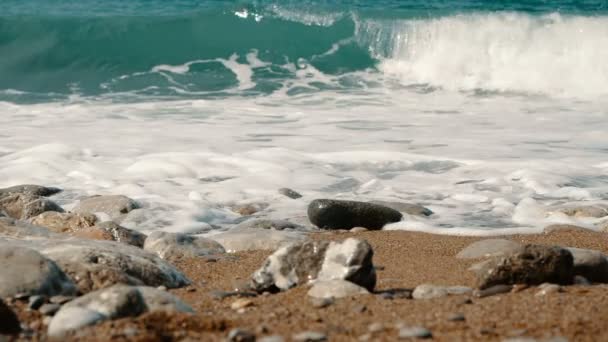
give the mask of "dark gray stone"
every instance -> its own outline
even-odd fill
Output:
[[[297,199],[302,197],[303,196],[299,193],[289,188],[280,188],[278,191],[278,193],[283,195],[292,199]]]
[[[26,185],[18,185],[6,188],[0,189],[0,197],[4,196],[3,195],[16,193],[25,194],[36,196],[42,196],[46,197],[51,196],[62,191],[61,189],[52,187],[47,187],[36,185],[24,184]]]
[[[60,294],[73,294],[77,291],[74,284],[54,262],[34,250],[9,244],[0,244],[0,297],[10,297],[18,294],[33,295],[43,295],[50,296]]]
[[[60,310],[61,306],[60,304],[52,303],[42,305],[39,309],[39,312],[44,315],[47,316],[52,316],[54,315]]]
[[[391,208],[400,212],[405,213],[416,216],[431,216],[434,212],[423,206],[417,204],[405,203],[401,202],[381,201],[370,201],[372,203],[380,205]]]
[[[252,275],[251,288],[259,292],[277,290],[286,290],[292,287],[303,284],[315,279],[320,281],[329,280],[346,280],[361,286],[370,291],[374,289],[376,281],[376,273],[372,261],[373,251],[369,243],[363,240],[350,238],[341,242],[313,241],[298,243],[283,247],[268,257],[263,266]]]
[[[495,285],[506,284],[519,284],[536,285],[547,282],[559,284],[571,284],[574,276],[573,256],[568,250],[558,247],[553,247],[537,245],[526,245],[522,250],[503,256],[492,259],[487,262],[477,271],[479,288],[484,289]]]
[[[571,247],[565,248],[572,253],[573,257],[574,272],[576,275],[581,276],[592,282],[597,282],[604,283],[608,282],[608,258],[602,253],[598,251]]]
[[[32,310],[36,310],[40,308],[45,302],[47,297],[39,295],[33,295],[35,296],[30,296],[28,300],[28,308]]]
[[[400,221],[402,217],[401,213],[393,209],[383,206],[371,203],[363,202],[325,199],[316,199],[309,204],[308,211],[309,220],[318,227],[324,229],[350,229],[354,227],[362,227],[373,230],[378,230],[383,228],[386,224]]]

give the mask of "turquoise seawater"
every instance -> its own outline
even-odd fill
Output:
[[[578,20],[564,30],[591,30],[585,34],[598,36],[598,45],[606,32],[594,32],[594,28],[605,26],[604,16],[608,15],[608,1],[476,1],[472,0],[436,1],[285,1],[105,0],[4,0],[0,6],[0,101],[33,102],[62,99],[72,96],[106,96],[120,94],[123,98],[144,99],[151,97],[176,98],[213,98],[229,96],[264,96],[284,89],[288,95],[328,89],[357,89],[375,86],[378,80],[369,74],[385,75],[378,67],[384,60],[411,61],[412,53],[429,46],[436,48],[427,58],[441,53],[447,60],[467,48],[466,36],[484,35],[483,41],[512,41],[515,50],[530,49],[526,44],[545,25],[556,25],[574,18]],[[298,78],[298,72],[307,68],[330,78],[318,77],[304,86],[294,86],[289,82]],[[441,32],[450,31],[450,27],[464,31],[465,37],[448,47],[449,37],[442,43]],[[442,88],[443,83],[419,77],[402,83]],[[522,29],[531,34],[506,36],[495,28],[502,26]],[[478,48],[480,53],[492,53],[494,47],[489,43]],[[550,41],[532,48],[550,50],[556,45]],[[499,90],[518,91],[518,89],[485,89],[484,83],[472,87],[490,91]],[[446,17],[456,21],[441,24]],[[450,75],[445,77],[467,77],[466,71],[462,76]],[[475,56],[464,56],[473,62]]]

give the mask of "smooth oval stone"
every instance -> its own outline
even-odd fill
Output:
[[[524,248],[521,244],[510,240],[502,239],[485,239],[483,240],[477,241],[471,244],[459,252],[456,257],[460,259],[471,259],[488,257],[508,254]]]
[[[70,331],[95,324],[106,319],[107,317],[96,311],[78,307],[69,307],[61,310],[54,316],[49,325],[48,330],[49,337],[59,337]]]
[[[309,204],[308,211],[309,220],[318,227],[324,229],[350,229],[354,227],[363,227],[372,230],[381,230],[386,224],[400,221],[403,215],[398,211],[381,205],[364,202],[339,200],[325,199],[316,199]]]
[[[369,294],[369,292],[364,288],[351,282],[343,280],[337,279],[333,279],[335,280],[319,281],[315,282],[308,292],[308,296],[316,298],[340,298],[364,294]]]

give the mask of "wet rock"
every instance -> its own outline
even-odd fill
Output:
[[[146,235],[137,231],[123,227],[111,221],[108,221],[99,223],[92,227],[84,228],[74,232],[71,235],[81,238],[86,239],[113,241],[142,248],[146,239]]]
[[[221,254],[225,253],[225,249],[217,242],[213,240],[201,237],[178,233],[173,233],[158,231],[153,231],[145,241],[144,250],[155,253],[161,258],[169,260],[176,260],[182,258],[192,258],[196,257]]]
[[[562,291],[562,287],[556,284],[545,283],[538,286],[538,290],[535,295],[535,296],[539,297],[540,296],[545,296],[549,294],[560,292]]]
[[[54,262],[34,250],[5,243],[0,245],[0,297],[10,297],[18,294],[35,295],[43,295],[50,296],[58,294],[72,294],[76,292],[76,288],[74,284]]]
[[[508,254],[521,250],[524,246],[514,241],[503,239],[484,239],[471,244],[459,252],[456,257],[460,259],[471,259],[498,256]]]
[[[53,318],[49,326],[49,336],[59,336],[70,330],[73,330],[105,320],[137,316],[145,312],[158,311],[174,311],[192,313],[193,309],[171,294],[151,287],[117,285],[106,289],[99,290],[78,298],[64,305]],[[76,315],[84,315],[88,319],[78,319]]]
[[[55,232],[60,233],[74,232],[86,228],[94,226],[97,220],[96,216],[92,214],[65,213],[53,211],[48,211],[29,219],[32,224],[45,227]]]
[[[306,331],[294,335],[292,336],[292,340],[296,342],[310,342],[325,341],[327,340],[327,336],[325,333],[313,331]]]
[[[60,234],[55,233],[44,227],[40,227],[32,225],[24,221],[18,221],[10,218],[0,217],[0,237],[21,238],[30,238],[34,237],[39,238],[60,238],[65,237]]]
[[[233,229],[224,233],[216,234],[208,237],[218,242],[223,246],[226,251],[231,253],[240,251],[253,250],[276,250],[286,245],[293,243],[301,242],[309,240],[307,236],[298,232],[280,231],[264,229],[250,229]]]
[[[79,213],[91,213],[96,214],[101,213],[107,215],[111,219],[119,218],[133,210],[139,208],[138,203],[128,197],[120,195],[107,195],[105,196],[94,196],[83,199],[72,209],[72,212]]]
[[[320,281],[314,282],[311,288],[308,292],[308,296],[318,298],[340,298],[366,294],[370,293],[364,288],[353,283],[349,281],[341,280],[335,279],[337,280]]]
[[[416,216],[431,216],[434,212],[423,206],[417,204],[405,203],[401,202],[381,201],[370,201],[372,203],[380,205],[391,208],[400,212]]]
[[[247,216],[252,215],[267,208],[269,204],[265,203],[255,203],[251,204],[246,204],[236,205],[231,208],[234,212],[239,214],[243,216]]]
[[[401,213],[393,209],[376,204],[363,202],[325,199],[316,199],[309,204],[308,211],[309,220],[318,227],[324,229],[350,229],[354,227],[363,227],[372,230],[378,230],[383,228],[386,224],[400,221],[402,217]]]
[[[608,283],[608,258],[602,253],[595,250],[567,247],[566,249],[572,254],[573,258],[574,272],[575,274],[583,277],[592,282]]]
[[[61,305],[56,303],[49,303],[43,305],[39,308],[39,312],[44,315],[47,316],[52,316],[56,314],[59,310],[61,307]]]
[[[227,341],[232,342],[255,342],[256,340],[255,335],[252,333],[244,329],[239,328],[235,328],[230,331],[227,337]]]
[[[565,208],[560,209],[559,211],[569,216],[578,217],[586,217],[599,218],[603,217],[608,216],[608,207],[601,205],[584,205],[582,206],[576,206]]]
[[[46,197],[51,196],[62,191],[61,189],[52,187],[48,187],[37,185],[25,184],[23,185],[18,185],[6,188],[0,189],[0,197],[4,196],[4,195],[17,193],[20,194],[25,194],[35,196],[41,196]]]
[[[5,215],[14,219],[27,220],[44,212],[51,211],[61,212],[65,211],[58,205],[49,199],[43,197],[20,193],[12,193],[4,196],[0,197],[0,211],[4,212]]]
[[[421,284],[414,289],[412,296],[415,299],[427,299],[438,298],[447,296],[452,295],[461,295],[468,294],[472,293],[472,289],[468,287],[462,286],[441,286],[430,284]]]
[[[483,264],[483,267],[477,272],[479,289],[484,289],[494,285],[505,284],[522,284],[535,285],[547,282],[562,284],[571,284],[574,276],[573,256],[568,250],[562,248],[537,245],[527,245],[521,250],[507,255],[494,258]]]
[[[411,327],[402,327],[399,329],[398,336],[400,339],[417,338],[423,339],[432,338],[432,335],[431,331],[426,328],[418,326],[415,326]]]
[[[0,335],[10,335],[19,333],[21,331],[21,327],[18,319],[16,315],[4,302],[0,297]]]
[[[299,229],[303,229],[304,227],[298,224],[285,220],[259,219],[251,219],[240,223],[233,228],[236,229],[272,229],[277,230],[292,229],[296,230]]]
[[[278,193],[292,199],[297,199],[302,197],[302,195],[294,190],[293,190],[289,188],[280,188],[279,190],[278,188]]]
[[[48,258],[56,262],[69,277],[74,280],[79,292],[85,293],[119,283],[137,285],[159,286],[164,285],[169,288],[181,287],[189,284],[188,279],[173,266],[151,253],[135,247],[115,242],[78,239],[72,238],[68,239],[4,240],[0,237],[0,251],[4,245],[13,245],[35,249]]]
[[[251,285],[253,289],[259,292],[276,289],[283,290],[315,280],[323,281],[328,280],[346,280],[372,291],[376,282],[376,273],[372,262],[373,252],[371,246],[364,240],[350,238],[341,242],[313,241],[292,244],[278,250],[267,258],[263,266],[252,275]]]
[[[77,330],[83,327],[93,325],[106,319],[106,317],[97,311],[79,307],[72,307],[61,310],[52,318],[47,331],[50,337],[60,337],[70,331]]]

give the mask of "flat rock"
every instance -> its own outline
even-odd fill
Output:
[[[143,249],[155,253],[161,258],[169,260],[174,260],[187,257],[196,257],[221,254],[225,253],[224,247],[219,243],[213,240],[202,237],[179,233],[173,233],[158,231],[153,231],[145,241]]]
[[[587,279],[587,281],[604,283],[608,282],[608,258],[602,253],[595,250],[567,247],[566,249],[571,253],[573,257],[574,273]]]
[[[48,331],[50,336],[59,336],[68,331],[78,329],[104,320],[138,316],[144,312],[159,311],[172,311],[194,313],[193,309],[176,297],[164,291],[150,287],[117,285],[101,290],[95,291],[71,301],[63,306],[52,319]],[[78,319],[77,315],[82,315],[88,319]]]
[[[32,224],[45,227],[57,233],[65,233],[74,232],[86,228],[94,226],[97,221],[97,217],[92,214],[69,213],[52,211],[42,212],[40,215],[34,217],[29,220]]]
[[[208,238],[217,241],[223,246],[226,251],[231,253],[240,251],[253,250],[276,250],[284,246],[292,243],[301,242],[309,240],[307,236],[299,232],[281,231],[265,229],[252,229],[233,229],[226,232],[209,236]]]
[[[406,203],[402,202],[382,201],[372,201],[369,203],[372,203],[380,205],[391,208],[400,212],[416,216],[430,216],[434,213],[430,209],[418,204]]]
[[[279,190],[278,188],[278,193],[292,199],[297,199],[302,197],[302,195],[296,191],[289,188],[280,188]]]
[[[388,207],[376,204],[364,202],[324,199],[316,199],[309,204],[308,211],[308,215],[309,219],[313,224],[322,229],[350,229],[354,227],[363,227],[372,230],[378,230],[383,228],[386,224],[401,221],[402,215],[400,212]]]
[[[369,294],[369,292],[364,288],[349,281],[336,279],[335,280],[319,281],[314,282],[312,286],[308,292],[308,296],[315,298],[341,298],[358,295]]]
[[[22,185],[18,185],[6,188],[0,189],[0,198],[4,195],[18,193],[22,194],[26,194],[36,196],[42,196],[46,197],[51,196],[62,191],[61,189],[53,187],[48,187],[37,185],[26,184]]]
[[[104,236],[103,240],[109,240],[119,242],[125,244],[143,248],[145,242],[147,237],[146,235],[142,233],[135,230],[123,227],[114,222],[110,221],[107,221],[98,223],[93,227],[90,228],[90,231],[98,230],[100,234]],[[107,232],[111,238],[104,238],[108,234],[103,234],[103,232]]]
[[[137,202],[123,195],[105,195],[103,196],[94,196],[83,199],[72,209],[73,212],[80,213],[102,213],[106,215],[111,219],[119,218],[133,210],[139,208],[139,206]]]
[[[61,294],[73,294],[77,291],[74,284],[58,266],[51,260],[32,249],[6,244],[0,244],[0,297],[9,297],[18,294],[51,296]]]
[[[99,241],[73,238],[65,239],[8,240],[0,238],[0,250],[5,245],[13,245],[32,248],[58,264],[61,268],[75,283],[80,293],[85,293],[119,283],[134,285],[163,286],[170,288],[181,287],[189,284],[189,280],[179,271],[174,267],[154,254],[135,247],[111,241]]]
[[[351,238],[340,242],[312,241],[292,244],[281,248],[268,257],[262,267],[252,275],[251,284],[252,288],[259,292],[276,289],[283,290],[315,280],[323,281],[328,280],[346,280],[363,287],[370,291],[374,289],[376,281],[376,273],[372,262],[373,250],[367,241]]]
[[[608,207],[601,205],[584,205],[582,206],[575,206],[564,208],[559,209],[559,211],[569,216],[578,217],[586,217],[599,218],[603,217],[608,216]]]
[[[0,211],[4,212],[8,216],[15,219],[26,220],[36,216],[44,212],[50,211],[63,212],[64,210],[58,205],[52,201],[44,197],[23,193],[11,193],[0,197]]]
[[[473,289],[468,287],[462,286],[442,286],[430,284],[421,284],[416,287],[411,295],[415,299],[428,299],[444,297],[451,295],[461,295],[468,294],[472,293]]]
[[[325,341],[327,340],[327,336],[325,333],[313,331],[307,331],[292,335],[292,340],[298,342],[308,342]]]
[[[574,275],[573,256],[568,250],[558,247],[553,247],[537,245],[526,245],[522,250],[488,260],[477,272],[479,289],[482,289],[501,284],[518,284],[537,285],[546,282],[561,284],[568,284],[572,283]]]
[[[10,335],[20,333],[21,329],[19,321],[16,315],[4,302],[0,297],[0,335]]]
[[[398,336],[400,339],[417,338],[425,339],[428,338],[432,338],[432,334],[431,331],[426,328],[417,326],[412,326],[414,327],[403,327],[399,329]]]
[[[459,252],[456,257],[460,259],[472,259],[481,258],[504,255],[512,253],[522,249],[523,245],[513,241],[504,239],[486,239],[477,241],[471,244]]]

